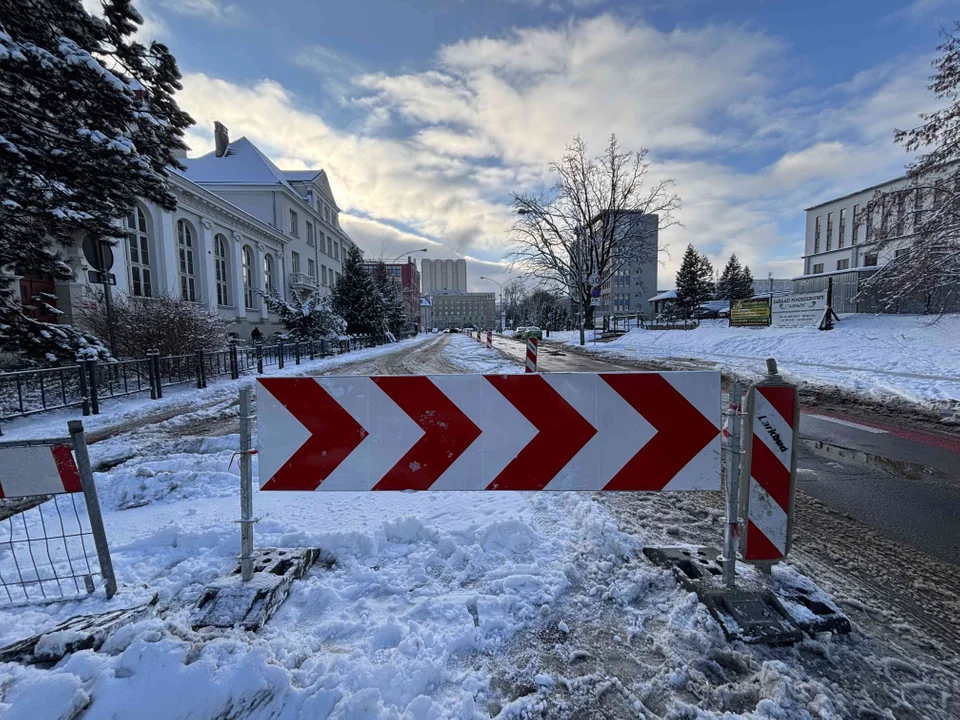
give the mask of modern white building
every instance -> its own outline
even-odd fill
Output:
[[[421,264],[421,295],[428,296],[449,292],[463,293],[467,292],[467,278],[466,263],[465,259],[449,260],[439,260],[422,259]]]
[[[129,237],[111,249],[115,260],[109,271],[117,278],[114,291],[139,297],[170,295],[205,305],[232,323],[228,330],[247,338],[256,324],[265,335],[280,328],[278,320],[266,307],[257,290],[277,290],[286,299],[292,292],[329,291],[340,276],[344,251],[351,241],[338,224],[339,211],[324,171],[281,171],[246,138],[230,143],[223,127],[217,127],[217,150],[196,159],[183,159],[187,171],[169,171],[169,182],[179,202],[176,212],[169,212],[148,201],[139,201],[125,223]],[[19,294],[26,301],[40,292],[55,293],[60,316],[40,319],[71,324],[78,309],[97,301],[101,286],[90,284],[87,272],[93,269],[81,250],[82,238],[76,238],[74,243],[59,248],[75,275],[66,281],[26,274],[19,279]]]
[[[903,176],[806,208],[805,246],[803,258],[803,275],[793,278],[793,292],[802,293],[823,290],[831,283],[833,290],[833,307],[838,312],[873,312],[881,309],[857,297],[865,279],[900,253],[905,252],[915,240],[915,224],[929,211],[941,202],[938,193],[917,188],[908,177]],[[897,206],[871,216],[864,214],[862,210],[878,192],[888,192],[912,187],[909,192],[898,195]],[[893,223],[893,239],[881,249],[876,240],[876,231],[885,223]],[[934,185],[934,177],[926,185]]]

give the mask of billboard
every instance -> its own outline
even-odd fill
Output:
[[[770,323],[770,297],[756,298],[737,300],[732,303],[730,312],[729,327],[767,327]]]
[[[772,325],[782,327],[811,327],[819,325],[827,305],[827,290],[817,292],[777,297],[773,298],[772,305]]]

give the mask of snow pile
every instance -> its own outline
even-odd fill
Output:
[[[814,328],[729,328],[726,321],[705,321],[699,329],[688,331],[658,331],[634,330],[613,341],[593,344],[591,331],[587,331],[587,351],[632,358],[673,360],[696,359],[707,360],[724,369],[756,376],[764,371],[764,359],[775,356],[782,372],[789,378],[822,386],[838,386],[878,399],[896,397],[913,402],[931,404],[960,400],[960,315],[947,316],[936,322],[929,317],[886,315],[844,315],[833,331],[824,332]],[[578,332],[553,333],[553,338],[571,344],[578,344]]]
[[[446,358],[457,365],[463,368],[465,372],[483,374],[510,374],[521,373],[525,370],[520,364],[495,348],[486,348],[485,344],[463,334],[451,334],[447,345],[444,349]]]

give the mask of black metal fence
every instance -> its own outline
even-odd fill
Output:
[[[241,375],[265,372],[267,368],[283,369],[288,364],[300,365],[301,361],[331,356],[382,344],[384,340],[369,336],[354,336],[333,341],[322,340],[241,346],[234,344],[223,350],[198,350],[193,353],[161,357],[157,351],[149,351],[146,358],[100,363],[93,359],[78,358],[75,365],[0,373],[0,422],[37,413],[64,408],[81,407],[83,415],[100,414],[100,401],[149,392],[152,399],[162,398],[164,388],[192,383],[199,389],[205,388],[208,380],[223,377],[238,379]]]

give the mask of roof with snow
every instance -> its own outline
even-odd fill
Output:
[[[197,183],[264,185],[281,184],[293,190],[283,172],[249,140],[243,137],[229,144],[225,156],[217,158],[215,152],[210,152],[198,158],[181,160],[187,169],[182,173],[189,179]]]
[[[287,180],[292,182],[297,181],[311,181],[319,175],[323,174],[324,170],[300,170],[296,171],[286,170],[281,171]]]
[[[676,299],[676,290],[672,289],[661,293],[655,296],[648,299],[648,302],[652,302],[671,299]]]

